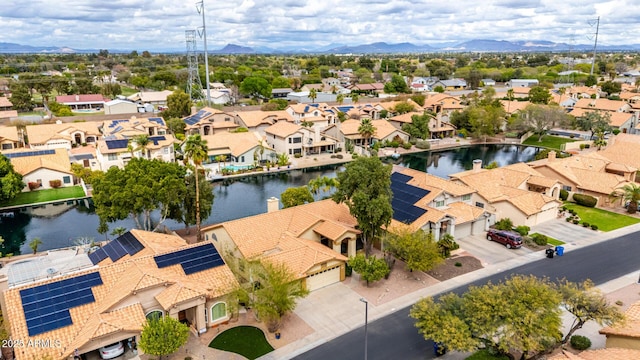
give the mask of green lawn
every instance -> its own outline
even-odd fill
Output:
[[[559,240],[545,235],[547,238],[547,242],[548,244],[556,246],[565,244],[565,242]],[[532,236],[539,233],[532,233],[534,234],[529,234],[529,236]]]
[[[127,97],[134,94],[138,92],[138,90],[137,89],[125,86],[121,86],[122,93],[120,94]]]
[[[209,345],[210,347],[221,350],[237,353],[251,360],[258,358],[274,350],[274,349],[268,342],[262,330],[252,326],[239,326],[227,330],[216,336]]]
[[[465,359],[468,360],[508,360],[509,358],[508,356],[504,355],[494,355],[490,354],[488,350],[484,349],[483,349],[476,352],[470,356]]]
[[[81,186],[74,186],[72,187],[64,187],[56,189],[50,189],[22,192],[15,198],[7,202],[0,203],[0,207],[13,206],[47,202],[66,199],[81,198],[86,196]]]
[[[594,224],[598,226],[598,229],[605,232],[617,229],[638,223],[640,223],[640,219],[633,217],[608,211],[596,208],[590,208],[572,203],[567,203],[563,204],[569,209],[574,209],[582,222],[586,222],[592,225]]]
[[[523,144],[528,145],[534,146],[543,147],[554,149],[561,150],[561,145],[567,143],[573,142],[577,140],[564,137],[552,136],[548,135],[544,135],[541,142],[538,142],[538,135],[533,135],[525,140]]]

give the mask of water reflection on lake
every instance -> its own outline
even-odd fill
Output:
[[[15,254],[31,252],[27,243],[38,236],[43,242],[38,250],[46,250],[74,245],[78,238],[92,238],[98,241],[106,237],[97,232],[98,218],[88,202],[78,201],[71,204],[49,205],[23,213],[16,213],[14,217],[0,217],[0,234],[5,241],[0,250],[4,254],[11,253]],[[203,226],[266,212],[266,200],[271,197],[279,197],[286,188],[306,185],[310,180],[320,176],[335,177],[337,166],[320,169],[295,170],[277,175],[250,177],[228,183],[215,183],[214,193],[215,197],[212,215],[203,221]],[[509,145],[477,145],[475,146],[437,152],[426,152],[404,156],[397,160],[384,160],[446,178],[449,174],[471,169],[473,159],[481,159],[486,164],[495,161],[501,166],[519,162],[532,160],[537,152],[538,148]],[[117,227],[133,228],[135,223],[130,219],[109,224],[111,230]],[[164,224],[173,230],[184,226],[167,219]]]

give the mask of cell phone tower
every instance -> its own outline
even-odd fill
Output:
[[[592,61],[590,75],[593,75],[594,71],[595,64],[596,58],[597,41],[598,39],[599,27],[600,17],[598,17],[595,21],[596,28],[594,45],[593,52],[593,59]],[[593,23],[590,23],[591,26],[593,26]]]
[[[205,16],[204,0],[202,0],[196,3],[196,8],[198,13],[202,15],[202,25],[201,29],[202,31],[198,34],[203,38],[204,50],[205,70],[206,86],[206,96],[207,106],[211,105],[210,83],[210,79],[208,62],[207,39]]]
[[[188,71],[188,79],[186,92],[190,97],[192,101],[203,99],[203,89],[200,78],[198,66],[198,59],[196,35],[196,30],[186,30],[185,32],[187,53]]]

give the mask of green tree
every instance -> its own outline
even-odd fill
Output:
[[[315,100],[317,97],[317,90],[315,88],[311,88],[309,91],[309,92],[308,96],[312,103],[316,101]]]
[[[350,98],[351,96],[351,100],[353,104],[357,104],[359,100],[359,95],[356,93],[351,93]]]
[[[281,324],[282,317],[289,312],[295,309],[297,300],[307,296],[308,292],[302,285],[293,272],[283,264],[274,264],[265,262],[262,263],[263,271],[253,275],[258,279],[259,287],[253,294],[254,298],[253,305],[261,319],[265,321],[270,332],[276,332]]]
[[[584,85],[590,87],[597,84],[597,77],[594,75],[589,75],[585,81]]]
[[[321,191],[327,192],[338,187],[338,181],[336,178],[332,178],[325,176],[321,176],[323,177],[318,177],[314,179],[310,180],[307,186],[314,197],[318,196]]]
[[[370,140],[377,130],[369,118],[363,118],[358,128],[358,132],[365,140],[367,148],[368,147],[370,146]]]
[[[498,163],[495,161],[493,161],[491,162],[485,166],[483,167],[486,169],[495,169],[499,167]]]
[[[573,315],[574,319],[569,330],[562,340],[560,344],[564,345],[568,342],[572,335],[586,323],[590,321],[594,321],[602,327],[609,326],[623,321],[624,317],[616,307],[610,304],[600,290],[595,287],[592,281],[588,280],[581,283],[573,283],[564,279],[559,282],[557,288],[562,297],[562,307],[568,312]]]
[[[548,104],[551,99],[551,94],[547,88],[543,86],[533,86],[529,92],[529,98],[531,103],[538,104]]]
[[[600,85],[602,91],[608,93],[606,94],[610,95],[617,93],[621,93],[622,87],[621,83],[612,81],[609,80],[604,82]]]
[[[286,78],[281,76],[278,76],[273,79],[271,84],[272,86],[272,88],[289,88],[291,87],[289,79]]]
[[[640,186],[635,183],[629,183],[613,191],[611,195],[614,198],[618,198],[625,201],[626,204],[628,202],[627,208],[627,212],[633,214],[638,211],[638,204],[640,201]]]
[[[33,110],[34,106],[31,94],[27,85],[20,83],[11,83],[10,87],[11,91],[11,96],[10,100],[15,110],[20,111],[28,112]]]
[[[351,215],[355,217],[359,228],[362,232],[362,239],[367,257],[370,252],[372,243],[381,227],[389,225],[393,214],[391,203],[391,166],[382,164],[381,159],[375,157],[360,157],[346,165],[345,170],[337,174],[338,188],[331,198],[337,203],[344,203],[348,206]]]
[[[591,131],[590,138],[592,138],[596,132],[603,132],[611,130],[610,122],[611,124],[611,115],[607,112],[602,112],[597,110],[595,111],[587,111],[584,115],[577,118],[576,122],[579,129],[585,131]]]
[[[395,113],[399,114],[403,114],[415,111],[415,109],[414,105],[406,101],[402,101],[397,104],[396,105],[393,110]]]
[[[339,105],[342,105],[344,101],[344,94],[340,93],[338,95],[337,93],[336,100]]]
[[[407,269],[411,271],[427,271],[432,269],[443,261],[440,251],[437,244],[434,240],[432,234],[419,230],[415,232],[411,232],[406,230],[403,230],[396,233],[389,233],[385,240],[385,249],[398,258],[405,262]]]
[[[411,100],[412,100],[420,106],[424,106],[425,100],[426,100],[426,96],[422,94],[414,94],[411,96]]]
[[[411,119],[411,123],[406,123],[402,125],[402,130],[408,133],[411,137],[421,139],[429,139],[430,135],[429,127],[429,123],[432,117],[433,116],[426,114],[421,115],[412,115]]]
[[[185,122],[181,118],[175,117],[171,117],[166,120],[166,122],[167,126],[171,132],[172,134],[176,135],[180,134],[184,135],[186,126]]]
[[[162,111],[162,115],[164,119],[177,118],[182,118],[187,116],[191,114],[192,100],[191,102],[190,96],[181,90],[177,90],[167,97],[167,110]]]
[[[20,193],[21,193],[25,186],[22,175],[16,172],[9,159],[0,153],[0,202],[5,202],[14,198]]]
[[[93,185],[93,200],[96,208],[96,212],[102,221],[112,222],[132,217],[138,229],[150,231],[158,229],[170,213],[171,208],[178,205],[186,194],[185,169],[175,163],[169,163],[158,160],[148,160],[134,157],[123,169],[112,167],[101,177],[94,180]],[[160,219],[153,225],[151,214],[154,210],[159,210]]]
[[[378,281],[389,274],[390,270],[386,262],[382,259],[372,256],[367,257],[363,254],[359,254],[354,257],[350,257],[348,264],[360,275],[361,279],[365,280],[368,288],[370,282]]]
[[[281,195],[281,200],[284,208],[287,208],[304,204],[309,203],[315,201],[310,191],[305,185],[301,187],[292,187],[285,190]]]
[[[241,93],[252,97],[255,99],[266,99],[271,97],[272,88],[268,81],[264,78],[255,76],[251,76],[244,79],[240,85],[239,89]]]
[[[146,353],[161,358],[165,355],[169,355],[175,352],[187,342],[189,335],[189,327],[169,315],[148,320],[146,324],[144,324],[139,343],[140,348]]]
[[[137,146],[132,150],[135,152],[140,151],[143,158],[148,159],[149,159],[150,155],[149,151],[147,147],[150,143],[151,142],[148,135],[146,134],[140,134],[142,135],[137,135],[133,137],[131,141]]]
[[[183,223],[188,235],[190,232],[189,226],[196,223],[196,193],[195,172],[192,172],[185,177],[186,190],[186,194],[181,200],[181,202],[171,209],[171,218]],[[213,206],[214,200],[213,185],[203,176],[199,176],[199,183],[198,188],[199,198],[199,215],[200,219],[205,219],[210,216]],[[204,171],[198,170],[202,173]]]
[[[127,229],[124,227],[120,227],[122,226],[114,228],[110,234],[113,236],[119,237],[120,236],[127,232]]]
[[[410,316],[416,320],[415,326],[424,337],[447,345],[449,349],[459,351],[473,351],[483,347],[493,349],[495,353],[504,354],[514,351],[522,353],[522,359],[527,359],[530,353],[535,353],[549,348],[561,339],[561,296],[546,279],[538,279],[534,277],[515,276],[501,283],[495,284],[489,283],[483,286],[472,286],[462,296],[451,293],[444,295],[436,302],[430,297],[418,301],[411,309]]]
[[[208,155],[208,150],[207,141],[201,138],[200,134],[196,134],[188,137],[185,143],[184,150],[185,162],[192,162],[194,165],[195,181],[195,207],[197,239],[198,242],[202,240],[201,229],[200,206],[199,175],[199,168],[203,161],[207,159]]]
[[[35,237],[29,242],[28,246],[32,249],[34,255],[35,254],[36,254],[39,247],[43,243],[41,239],[37,237]]]
[[[384,85],[384,92],[389,94],[394,93],[410,93],[411,91],[408,86],[404,78],[400,75],[394,74],[389,82]]]
[[[569,120],[565,110],[558,106],[546,105],[530,104],[520,113],[518,121],[520,127],[524,130],[531,131],[538,136],[538,142],[542,141],[542,138],[547,132],[549,130],[557,125],[561,126],[569,124]]]

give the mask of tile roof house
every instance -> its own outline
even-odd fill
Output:
[[[283,110],[277,111],[268,111],[256,110],[254,111],[237,111],[234,113],[235,117],[235,121],[238,125],[246,128],[250,131],[256,131],[263,135],[264,135],[264,130],[269,127],[278,122],[286,122],[293,123],[294,119],[289,112]]]
[[[177,140],[170,134],[147,136],[148,142],[143,148],[137,143],[135,136],[140,135],[147,135],[144,133],[135,135],[133,129],[127,129],[132,132],[124,131],[129,135],[125,135],[117,133],[107,136],[103,139],[98,141],[96,145],[96,156],[102,171],[107,171],[110,167],[115,166],[122,168],[129,162],[132,157],[140,157],[148,159],[157,159],[167,162],[171,162],[175,161],[175,155],[174,144]]]
[[[7,150],[17,149],[21,145],[22,140],[18,132],[18,128],[15,126],[0,126],[0,152]]]
[[[532,104],[531,102],[527,101],[521,101],[499,100],[507,114],[510,115],[515,113],[522,112],[526,107],[527,106]]]
[[[71,110],[94,109],[103,109],[105,105],[109,100],[100,94],[80,94],[76,95],[60,95],[56,96],[56,102],[62,104],[69,106]]]
[[[462,79],[449,79],[447,80],[440,80],[435,82],[432,86],[432,88],[436,88],[436,87],[440,86],[446,90],[459,90],[466,89],[467,85],[467,84],[466,80]]]
[[[573,108],[579,108],[587,110],[597,110],[611,112],[628,112],[631,108],[630,104],[624,101],[616,100],[611,100],[603,98],[594,99],[588,98],[579,99]]]
[[[17,111],[12,109],[13,104],[11,102],[8,98],[4,96],[0,96],[0,119],[10,119],[18,116],[18,115]]]
[[[262,137],[262,136],[255,132],[234,133],[226,132],[221,132],[213,135],[204,136],[203,139],[207,141],[208,151],[208,160],[204,163],[213,163],[218,162],[218,156],[225,156],[225,164],[241,167],[248,167],[256,165],[258,161],[262,162],[268,160],[272,160],[277,154]],[[222,169],[216,169],[217,172]]]
[[[360,231],[356,229],[357,221],[350,214],[346,204],[338,204],[329,199],[279,210],[278,199],[270,198],[267,213],[222,223],[203,228],[204,239],[211,239],[224,256],[241,257],[250,260],[259,260],[284,264],[294,273],[297,279],[303,280],[307,289],[311,291],[344,280],[347,257],[356,255],[357,237]]]
[[[483,169],[481,160],[474,160],[472,170],[449,175],[452,179],[477,191],[472,200],[476,206],[484,208],[496,214],[496,219],[510,218],[515,225],[522,225],[533,226],[552,219],[556,218],[558,208],[561,203],[558,199],[561,187],[558,181],[547,177],[523,163],[514,164],[507,166],[489,170]]]
[[[640,355],[640,300],[631,305],[625,312],[626,321],[622,324],[609,326],[600,330],[599,333],[606,336],[606,348],[616,348],[635,349]]]
[[[34,149],[48,149],[63,148],[69,150],[74,146],[85,144],[95,144],[98,140],[102,138],[102,134],[99,128],[100,123],[91,121],[89,122],[79,122],[48,124],[30,125],[26,127],[26,133],[28,140],[29,146]]]
[[[635,169],[640,169],[640,149],[640,136],[620,133],[620,134],[610,138],[608,146],[603,150],[599,152],[599,154],[614,163],[622,164]]]
[[[4,152],[3,155],[9,158],[11,163],[16,171],[23,176],[23,181],[26,185],[23,191],[30,191],[29,183],[36,183],[40,185],[35,188],[47,189],[52,188],[55,181],[60,181],[61,187],[71,186],[75,185],[74,176],[71,170],[71,162],[67,151],[64,149],[59,149],[36,150],[26,149]]]
[[[195,134],[199,133],[202,136],[211,135],[220,132],[227,132],[240,126],[235,121],[235,115],[213,108],[205,107],[197,112],[182,119],[185,123],[185,134]]]
[[[391,186],[393,194],[392,205],[394,213],[393,218],[388,228],[392,232],[403,228],[413,231],[420,229],[433,234],[436,240],[440,239],[444,234],[461,237],[480,233],[487,230],[489,226],[495,222],[494,216],[483,208],[473,205],[473,197],[476,191],[465,185],[426,173],[411,169],[398,166],[394,166],[391,178]]]
[[[611,161],[599,152],[594,152],[583,155],[576,155],[566,158],[556,158],[555,152],[550,152],[548,158],[530,162],[528,165],[547,178],[557,180],[563,188],[571,193],[582,193],[598,198],[598,206],[615,206],[610,197],[613,191],[633,181],[637,169],[628,165]]]
[[[139,92],[132,95],[127,98],[132,101],[136,102],[142,105],[145,104],[152,104],[158,110],[159,106],[167,106],[167,97],[173,94],[173,91],[167,90],[161,91],[151,91]]]
[[[638,121],[636,113],[625,112],[621,112],[601,111],[603,113],[608,115],[610,119],[610,126],[615,129],[619,129],[623,133],[635,133],[635,128]],[[574,107],[574,108],[569,114],[577,118],[586,116],[587,113],[595,111],[595,110]]]
[[[568,351],[562,351],[562,353],[547,358],[547,360],[619,360],[640,359],[640,350],[617,348],[607,348],[605,349],[600,349],[583,351],[578,354],[574,354]]]
[[[448,114],[452,113],[453,111],[460,110],[464,109],[465,107],[461,102],[460,98],[455,96],[443,93],[438,93],[433,95],[429,96],[425,99],[424,108],[425,109],[437,114],[441,112]]]
[[[429,115],[429,124],[428,126],[431,139],[439,139],[442,137],[450,137],[454,135],[456,129],[455,126],[444,120],[442,114],[440,113],[435,116]],[[401,115],[397,115],[387,119],[388,122],[398,129],[402,129],[402,125],[412,123],[412,116],[423,116],[423,112],[410,112]]]
[[[359,146],[366,146],[367,139],[366,139],[359,133],[358,129],[362,121],[349,119],[342,122],[342,123],[329,126],[325,131],[326,134],[336,139],[340,142],[350,141]],[[409,140],[409,135],[405,132],[395,127],[388,121],[384,119],[372,120],[371,122],[375,129],[376,129],[371,139],[368,140],[373,143],[380,141],[394,141],[394,139],[398,138],[405,142]]]
[[[211,327],[229,320],[225,298],[237,285],[237,281],[210,241],[189,246],[177,236],[133,230],[113,240],[97,250],[88,254],[81,251],[66,251],[66,257],[46,255],[9,263],[6,268],[8,276],[4,277],[2,309],[12,336],[28,341],[56,340],[56,345],[49,347],[23,347],[15,349],[17,359],[40,359],[46,357],[57,360],[69,359],[77,348],[80,354],[96,355],[96,349],[115,342],[139,337],[147,318],[154,316],[169,316],[187,323],[193,333],[204,333]],[[78,265],[74,270],[60,271],[68,261]],[[26,279],[21,275],[26,272],[45,276]],[[21,277],[21,283],[12,283],[12,277]]]

